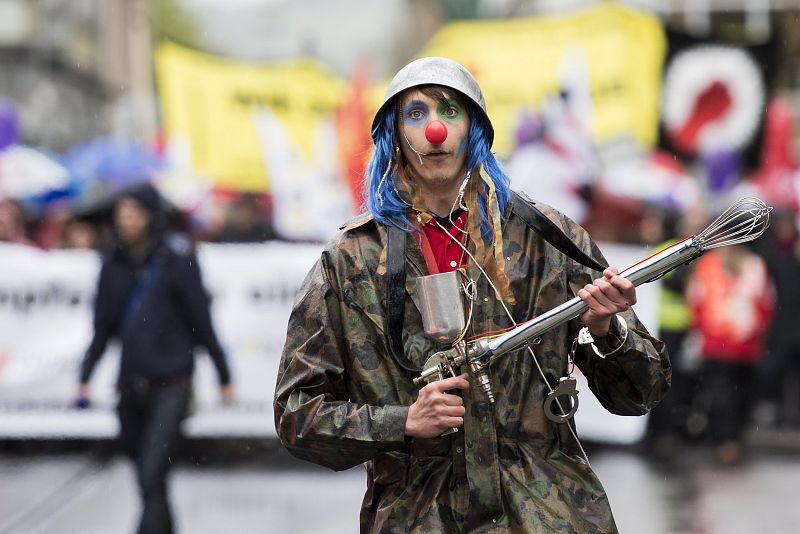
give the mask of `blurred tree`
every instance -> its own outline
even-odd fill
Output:
[[[191,11],[179,0],[151,0],[151,6],[150,15],[153,38],[155,42],[166,40],[189,46],[195,45],[198,25]]]

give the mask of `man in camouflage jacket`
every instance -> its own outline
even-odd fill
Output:
[[[534,352],[520,350],[498,359],[489,371],[497,400],[493,405],[466,375],[439,380],[420,388],[412,383],[414,376],[392,356],[387,334],[387,274],[389,226],[384,208],[396,200],[381,195],[399,194],[411,215],[442,210],[416,162],[434,169],[439,158],[422,158],[437,152],[402,124],[421,117],[396,106],[404,118],[389,117],[408,146],[390,146],[393,185],[380,166],[371,166],[368,178],[370,212],[344,226],[305,279],[292,313],[276,387],[275,418],[277,431],[286,448],[297,457],[341,471],[366,462],[368,484],[361,511],[362,532],[520,532],[599,533],[617,532],[607,496],[583,455],[568,423],[556,423],[545,417],[543,402],[551,387],[568,372],[570,347],[582,325],[589,325],[600,358],[589,345],[578,345],[574,360],[600,402],[613,413],[638,416],[655,406],[669,386],[670,366],[663,344],[649,335],[628,306],[635,302],[635,288],[612,268],[600,276],[556,250],[527,225],[509,202],[502,202],[497,240],[502,246],[500,268],[488,273],[473,262],[467,265],[467,275],[478,283],[471,333],[492,332],[513,326],[504,309],[508,308],[516,324],[530,319],[579,295],[590,307],[580,318],[544,333]],[[415,278],[431,273],[419,240],[406,239],[402,358],[419,368],[434,352],[448,348],[424,335]],[[428,67],[392,95],[392,84],[378,116],[427,81],[452,90],[470,112],[470,121],[485,121],[482,95],[436,76],[439,58],[425,58],[406,67],[395,80],[413,65]],[[583,229],[552,208],[537,203],[537,207],[585,252],[603,263],[601,253]],[[470,218],[491,212],[492,190],[487,196],[485,212],[478,207],[476,188],[467,187],[464,198]],[[498,174],[496,162],[486,159],[463,183],[489,183],[485,174]],[[611,318],[618,312],[630,326],[626,336]],[[447,199],[455,199],[464,174],[457,177]],[[445,62],[442,67],[462,74],[463,67]],[[456,434],[440,435],[452,426],[460,427]],[[408,183],[414,181],[424,194],[415,193]],[[482,135],[491,144],[491,126]],[[414,93],[416,99],[428,104],[425,95]],[[376,157],[382,149],[376,138]]]

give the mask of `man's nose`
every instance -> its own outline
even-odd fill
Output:
[[[427,126],[425,131],[425,135],[428,142],[434,145],[440,145],[446,140],[448,133],[447,129],[443,122],[437,119],[430,122]]]

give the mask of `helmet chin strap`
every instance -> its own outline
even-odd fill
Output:
[[[403,136],[409,148],[418,156],[420,163],[420,165],[424,166],[423,159],[422,161],[422,156],[426,156],[430,154],[420,152],[415,149],[407,138],[407,137],[403,132]]]

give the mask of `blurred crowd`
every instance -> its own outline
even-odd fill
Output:
[[[57,249],[80,249],[102,251],[111,243],[114,237],[111,226],[111,208],[113,196],[86,208],[75,209],[65,206],[54,206],[39,217],[32,217],[26,213],[21,203],[13,199],[0,199],[0,241],[36,247],[44,250]],[[195,241],[226,243],[256,243],[278,238],[273,230],[270,219],[269,199],[265,195],[249,194],[245,193],[227,201],[219,207],[218,222],[212,226],[200,227],[193,225],[191,215],[173,206],[168,206],[170,217],[170,230],[187,234]],[[129,190],[125,187],[119,193]]]

